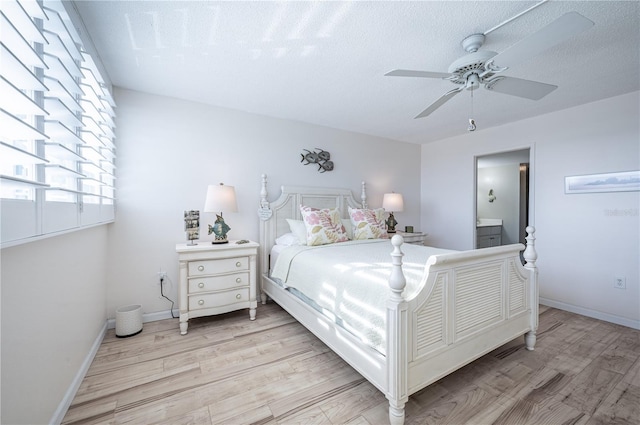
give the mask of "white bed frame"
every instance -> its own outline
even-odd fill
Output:
[[[402,267],[402,237],[395,235],[389,245],[392,265],[386,324],[386,356],[371,348],[277,284],[269,278],[269,255],[276,238],[290,231],[286,218],[301,219],[299,204],[320,208],[339,208],[344,218],[348,217],[347,207],[367,208],[365,185],[363,181],[360,203],[356,202],[349,189],[283,186],[280,197],[270,205],[267,199],[267,179],[263,174],[260,207],[260,259],[262,303],[269,297],[281,306],[382,392],[389,401],[389,420],[392,425],[404,424],[404,407],[410,395],[511,340],[525,334],[526,349],[533,351],[538,323],[538,293],[534,228],[527,227],[527,246],[516,244],[434,256],[428,259],[421,291],[409,300],[402,295],[405,283]],[[520,254],[523,249],[526,265],[522,266]]]

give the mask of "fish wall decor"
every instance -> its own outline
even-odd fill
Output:
[[[304,148],[305,153],[301,153],[301,161],[306,165],[313,164],[318,166],[318,171],[322,173],[334,170],[334,163],[330,160],[331,156],[329,152],[324,150],[320,148],[315,148],[314,152]]]

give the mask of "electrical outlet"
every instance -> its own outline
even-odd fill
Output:
[[[615,277],[614,280],[614,288],[621,289],[626,289],[626,277]]]
[[[167,273],[164,271],[159,271],[158,274],[159,279],[161,280],[165,280],[167,277]]]

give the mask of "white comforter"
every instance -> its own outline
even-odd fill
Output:
[[[272,278],[278,279],[287,287],[295,288],[314,301],[323,310],[324,314],[336,321],[363,341],[383,354],[385,353],[385,315],[386,301],[390,295],[388,282],[391,271],[391,254],[393,247],[388,239],[353,241],[313,247],[305,246],[291,246],[281,252],[271,274]],[[403,252],[403,270],[407,283],[404,295],[410,298],[418,289],[424,273],[426,262],[429,256],[453,251],[428,247],[405,244],[401,247]]]

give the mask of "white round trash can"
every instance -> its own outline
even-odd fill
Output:
[[[130,305],[116,309],[116,318],[115,335],[118,337],[127,337],[135,335],[141,332],[143,327],[142,314],[142,309],[141,305]]]

